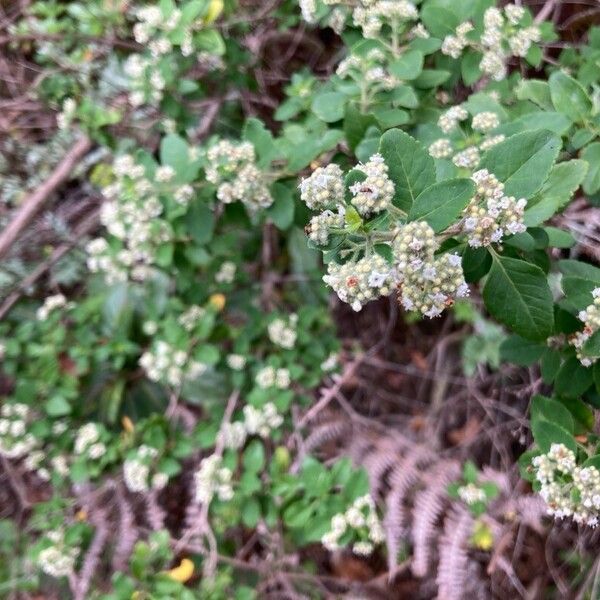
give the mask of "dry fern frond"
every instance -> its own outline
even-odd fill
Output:
[[[468,550],[469,539],[473,528],[473,516],[463,508],[453,508],[444,521],[444,534],[440,540],[439,551],[439,563],[436,581],[438,585],[438,600],[464,600],[469,561]]]

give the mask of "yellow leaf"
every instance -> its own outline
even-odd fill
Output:
[[[223,10],[224,5],[223,0],[211,0],[208,11],[204,17],[204,21],[206,24],[210,24],[213,22],[219,17]]]
[[[218,311],[222,311],[226,303],[226,299],[225,294],[217,293],[210,296],[209,300],[209,304]]]
[[[173,580],[183,583],[187,582],[192,576],[194,571],[194,563],[190,559],[184,558],[181,562],[179,566],[172,569],[166,572],[166,575]]]
[[[121,421],[122,423],[123,428],[126,432],[131,433],[134,431],[134,425],[132,421],[127,415],[123,416]]]
[[[485,523],[481,521],[477,521],[470,541],[473,547],[483,551],[489,551],[493,547],[494,541],[494,537],[490,527]]]

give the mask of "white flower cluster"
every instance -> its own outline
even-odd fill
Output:
[[[146,492],[151,488],[155,490],[159,490],[164,488],[168,482],[168,475],[161,472],[156,472],[150,477],[152,468],[159,451],[156,448],[145,445],[141,445],[135,452],[134,455],[126,459],[123,465],[123,472],[125,484],[130,491],[135,492]]]
[[[333,289],[341,300],[350,304],[353,309],[358,312],[368,302],[382,296],[389,296],[396,287],[396,273],[382,256],[375,254],[356,261],[349,261],[341,265],[334,262],[328,263],[328,273],[323,276],[323,281]]]
[[[267,366],[259,370],[255,378],[255,382],[260,388],[265,389],[271,387],[276,387],[280,389],[285,389],[289,388],[291,381],[289,370],[284,368],[276,368],[272,366]]]
[[[470,22],[461,23],[456,30],[455,34],[447,36],[444,40],[441,49],[443,53],[456,59],[460,57],[465,47],[470,47],[483,54],[480,66],[482,71],[497,81],[503,80],[507,74],[506,62],[510,56],[525,57],[533,43],[540,41],[541,37],[540,29],[536,26],[521,27],[520,23],[525,14],[525,8],[510,4],[504,7],[504,13],[498,8],[494,7],[488,8],[484,14],[484,30],[479,40],[466,37],[474,28]]]
[[[528,202],[524,199],[517,199],[504,195],[504,186],[494,175],[483,169],[474,173],[472,178],[476,185],[476,194],[464,212],[463,231],[468,235],[468,242],[471,247],[480,247],[501,242],[504,236],[520,233],[527,229],[523,221],[524,210]]]
[[[237,268],[236,264],[230,261],[224,261],[215,275],[215,282],[220,283],[229,284],[233,282],[236,274]]]
[[[442,114],[438,121],[438,125],[445,134],[455,134],[455,139],[441,138],[433,142],[428,149],[429,153],[433,158],[440,159],[452,158],[453,163],[460,168],[475,169],[479,163],[480,159],[480,151],[484,151],[504,140],[505,135],[485,135],[477,144],[469,146],[457,152],[454,146],[461,147],[464,143],[464,133],[459,128],[459,122],[468,120],[468,113],[465,108],[459,105],[450,108]],[[471,123],[471,129],[478,134],[486,134],[495,129],[501,124],[497,113],[489,111],[479,113],[473,116]]]
[[[387,70],[389,59],[383,51],[377,48],[372,49],[363,56],[352,54],[340,62],[336,70],[336,74],[343,79],[349,78],[353,80],[362,87],[365,82],[369,84],[367,90],[368,94],[371,96],[381,90],[391,90],[402,82]]]
[[[193,331],[199,322],[206,314],[206,309],[200,306],[196,305],[191,305],[187,310],[180,315],[178,319],[178,323],[188,332]]]
[[[394,184],[388,175],[388,167],[380,154],[375,154],[368,160],[366,164],[359,164],[356,169],[365,173],[366,177],[363,181],[354,184],[349,188],[353,196],[351,202],[361,216],[368,216],[386,210],[391,205],[394,196],[395,188]]]
[[[443,132],[447,134],[451,132],[458,127],[459,122],[466,120],[468,117],[468,112],[462,105],[457,105],[452,107],[443,113],[438,120],[438,125]]]
[[[79,428],[76,435],[74,443],[74,453],[92,460],[97,460],[106,454],[106,447],[101,438],[103,433],[101,427],[95,423],[91,422]]]
[[[462,52],[470,43],[467,36],[474,28],[471,22],[464,22],[457,27],[454,35],[449,35],[444,38],[441,49],[443,54],[450,56],[455,59],[457,59],[461,56]]]
[[[317,215],[312,217],[305,229],[309,239],[314,243],[322,246],[327,245],[329,241],[329,237],[333,230],[343,228],[345,223],[345,208],[339,205],[337,214],[328,209]]]
[[[139,364],[146,372],[149,379],[158,382],[164,382],[173,387],[180,387],[186,379],[191,380],[201,376],[208,369],[207,365],[198,361],[190,360],[187,353],[183,350],[178,350],[163,340],[159,340],[153,345],[152,349],[143,353],[139,360]]]
[[[311,24],[315,23],[317,9],[315,0],[299,0],[299,4],[301,11],[302,17],[307,23]]]
[[[37,309],[36,315],[37,319],[41,321],[45,321],[49,316],[52,312],[60,308],[68,307],[67,300],[63,294],[58,294],[46,297],[42,306]]]
[[[223,425],[219,434],[225,448],[238,449],[244,445],[248,436],[257,435],[263,438],[268,438],[272,430],[277,429],[283,422],[283,417],[279,414],[275,405],[271,401],[260,408],[256,408],[250,405],[245,405],[243,409],[244,419],[243,421],[230,422]]]
[[[129,56],[124,66],[125,73],[130,77],[133,90],[129,96],[129,101],[132,106],[137,107],[147,102],[156,104],[162,100],[166,85],[165,74],[168,70],[161,62],[162,57],[173,51],[174,46],[178,46],[182,57],[190,57],[194,52],[194,32],[202,28],[204,24],[202,17],[192,21],[184,17],[182,10],[175,7],[168,9],[164,12],[159,5],[150,5],[138,9],[135,14],[137,21],[133,28],[133,34],[136,42],[148,48],[149,56],[138,54],[133,54]],[[205,52],[201,52],[196,55],[198,60],[205,62]]]
[[[68,129],[75,115],[77,109],[77,105],[76,101],[72,98],[66,98],[63,102],[61,111],[57,117],[57,125],[59,129],[64,130]]]
[[[237,354],[229,354],[226,359],[227,365],[232,369],[236,371],[240,371],[245,368],[246,363],[246,359],[243,355]]]
[[[595,363],[600,357],[600,356],[589,356],[583,354],[583,347],[590,337],[600,329],[600,286],[593,289],[592,293],[593,299],[593,303],[587,306],[586,309],[579,312],[578,317],[584,324],[584,329],[576,333],[570,338],[570,343],[577,349],[577,357],[583,366],[588,367]]]
[[[597,526],[600,512],[600,471],[594,466],[585,467],[577,466],[575,453],[562,444],[554,443],[548,453],[535,457],[532,462],[537,480],[541,487],[539,492],[546,503],[548,508],[548,513],[556,518],[572,517],[575,522],[593,527]]]
[[[472,483],[459,487],[457,491],[459,498],[466,504],[470,506],[477,503],[486,501],[486,495],[483,489]]]
[[[365,38],[375,38],[379,36],[383,26],[392,22],[410,21],[417,20],[419,16],[418,11],[415,5],[407,0],[361,0],[360,4],[353,10],[353,21],[355,26],[360,27]]]
[[[468,296],[469,288],[465,281],[459,255],[450,253],[435,257],[435,252],[438,246],[433,229],[425,221],[416,221],[400,226],[392,247],[401,283],[401,303],[406,310],[417,311],[430,318],[439,316],[445,309],[453,304],[455,299]]]
[[[308,178],[304,178],[300,184],[301,200],[306,203],[307,207],[313,210],[320,210],[344,203],[344,186],[343,173],[340,167],[333,163],[323,167],[318,167]]]
[[[343,513],[336,514],[331,521],[331,529],[322,537],[321,542],[329,551],[334,551],[340,548],[340,538],[348,532],[352,532],[352,539],[359,539],[353,542],[352,550],[356,555],[367,556],[372,553],[376,545],[383,543],[385,539],[384,531],[376,511],[375,503],[369,494],[356,499],[352,505]]]
[[[31,416],[31,412],[28,406],[22,403],[11,403],[0,406],[0,454],[10,458],[16,459],[21,458],[29,453],[38,445],[38,441],[32,434],[27,431],[27,424]]]
[[[233,496],[233,489],[231,484],[232,474],[230,469],[222,466],[222,459],[218,454],[214,454],[205,458],[201,461],[200,466],[194,475],[195,493],[195,502],[202,504],[209,504],[215,495],[222,501],[229,501]]]
[[[38,565],[43,572],[55,578],[65,577],[71,575],[74,571],[76,561],[80,553],[79,548],[70,548],[65,543],[63,530],[54,530],[46,534],[46,537],[53,543],[38,554]]]
[[[255,151],[253,145],[248,142],[234,143],[227,140],[220,140],[208,150],[207,155],[206,179],[218,187],[217,192],[217,198],[222,202],[227,204],[239,200],[252,210],[269,207],[273,201],[265,174],[255,165]]]
[[[132,155],[122,155],[114,159],[113,170],[117,180],[102,191],[106,199],[102,206],[100,215],[101,221],[111,235],[121,241],[121,248],[117,251],[112,251],[107,241],[101,237],[93,240],[87,245],[88,257],[88,268],[93,272],[103,272],[108,282],[113,283],[127,280],[130,275],[134,280],[145,281],[151,274],[151,267],[154,263],[157,247],[171,238],[170,225],[160,217],[164,209],[157,195],[165,189],[164,184],[173,177],[173,169],[168,166],[158,167],[154,181],[150,181],[146,176],[144,167],[136,163]]]
[[[285,349],[290,349],[294,347],[297,337],[296,325],[297,325],[298,318],[296,314],[291,314],[287,320],[281,318],[277,318],[268,325],[268,334],[271,341],[275,344]]]

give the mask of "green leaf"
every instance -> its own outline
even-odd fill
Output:
[[[346,139],[352,151],[354,151],[356,147],[364,137],[369,127],[377,125],[377,119],[372,115],[364,115],[354,104],[350,103],[346,106],[344,122],[344,131]]]
[[[600,356],[600,330],[598,330],[587,340],[583,346],[582,351],[582,355],[590,357],[596,357]]]
[[[272,195],[274,199],[274,203],[266,211],[269,217],[280,230],[284,230],[290,227],[293,221],[295,208],[294,201],[294,192],[287,186],[279,182],[275,182],[271,188]]]
[[[486,152],[479,168],[487,169],[505,184],[505,195],[529,199],[542,187],[558,155],[561,145],[561,140],[554,134],[548,131],[542,130],[526,132],[515,135],[496,145]]]
[[[503,361],[513,363],[522,366],[531,366],[539,360],[546,349],[545,345],[528,340],[516,335],[512,335],[502,342],[500,346],[500,356]]]
[[[483,292],[484,303],[490,314],[513,331],[526,339],[540,342],[552,334],[554,323],[553,303],[552,296],[545,274],[539,267],[521,260],[498,255],[494,253],[492,266],[488,275]]]
[[[185,219],[186,219],[187,229],[193,241],[200,245],[205,244],[211,240],[213,235],[215,221],[213,212],[209,206],[204,202],[200,200],[194,200],[189,207]]]
[[[268,167],[272,161],[278,157],[278,151],[271,133],[265,126],[263,122],[255,118],[249,118],[245,124],[242,135],[243,139],[252,143],[256,151],[258,159],[257,165],[262,168]]]
[[[51,398],[45,403],[44,407],[47,414],[52,417],[58,417],[68,415],[72,410],[70,405],[66,399],[62,396],[56,395]]]
[[[516,95],[519,100],[528,100],[534,103],[544,110],[552,110],[553,108],[549,85],[546,81],[536,80],[535,79],[529,80],[523,79],[518,83],[516,90]]]
[[[562,443],[568,448],[575,452],[577,448],[576,443],[572,435],[564,428],[556,424],[542,419],[531,422],[532,434],[537,445],[544,453],[548,453],[553,443]]]
[[[190,165],[189,149],[188,145],[184,139],[175,134],[170,134],[162,139],[160,146],[160,156],[161,164],[171,166],[176,173],[175,180],[182,183],[189,183],[195,179],[199,168],[198,164]]]
[[[593,376],[592,369],[584,367],[576,357],[572,356],[563,363],[557,374],[555,381],[555,394],[569,398],[574,398],[583,394],[593,383]]]
[[[244,451],[243,456],[243,465],[246,470],[252,473],[256,473],[264,467],[265,461],[265,454],[264,447],[261,441],[257,440],[253,440],[248,445]]]
[[[593,107],[592,102],[586,91],[580,83],[562,71],[555,71],[549,78],[550,93],[554,107],[559,111],[563,113],[576,122],[582,123],[590,116]]]
[[[556,424],[562,427],[573,435],[574,429],[574,421],[572,416],[568,409],[561,403],[553,399],[540,395],[535,395],[532,399],[530,412],[532,424],[536,420],[542,419]]]
[[[423,53],[417,50],[415,50],[406,52],[399,58],[390,63],[389,69],[390,73],[394,75],[401,80],[412,80],[418,77],[421,73],[423,66],[424,58]]]
[[[446,70],[424,69],[420,76],[412,82],[417,89],[430,89],[438,86],[444,83],[450,78],[451,74],[450,72]]]
[[[436,180],[434,161],[423,146],[412,137],[400,130],[394,129],[386,132],[381,138],[379,149],[389,169],[389,175],[395,185],[394,204],[403,210],[409,211],[416,198],[428,187],[434,184]]]
[[[344,117],[344,113],[347,97],[343,94],[339,92],[328,92],[317,95],[314,99],[311,106],[312,110],[317,117],[328,123],[339,121]]]
[[[414,201],[409,213],[409,221],[420,220],[425,220],[436,232],[440,232],[454,222],[456,218],[467,205],[475,193],[474,183],[469,179],[452,179],[433,184],[420,193]]]
[[[586,194],[593,194],[600,190],[600,142],[595,142],[586,147],[581,154],[581,158],[587,162],[589,166],[586,176],[583,183],[583,188]]]
[[[567,204],[584,179],[588,166],[583,160],[570,160],[553,166],[549,176],[532,202],[528,206],[524,218],[525,224],[529,227],[542,223],[561,209]]]

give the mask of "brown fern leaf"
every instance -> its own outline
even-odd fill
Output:
[[[424,488],[418,492],[415,496],[412,514],[413,519],[412,528],[413,554],[412,571],[415,576],[422,577],[427,574],[432,558],[432,548],[439,529],[439,521],[448,502],[447,486],[460,477],[460,467],[458,461],[441,461],[428,473],[424,483]]]
[[[135,520],[135,516],[132,508],[126,497],[122,485],[115,484],[115,499],[118,509],[118,524],[117,522],[118,534],[113,551],[112,562],[112,566],[115,571],[125,571],[127,567],[128,561],[134,546],[139,537],[139,532]]]
[[[152,490],[145,494],[144,500],[146,509],[146,518],[152,530],[157,531],[165,528],[165,512],[158,502],[158,495],[156,490]]]
[[[352,429],[351,423],[346,420],[332,420],[316,427],[306,439],[304,443],[304,450],[308,453],[330,442],[338,441]]]
[[[438,600],[464,600],[469,564],[468,548],[469,538],[472,532],[474,520],[470,513],[461,507],[454,507],[445,519],[444,526],[444,532],[439,542],[439,562],[437,575],[438,595]]]
[[[386,515],[384,519],[384,524],[388,553],[388,564],[391,575],[397,565],[397,558],[400,548],[400,541],[407,536],[408,526],[406,519],[405,501],[409,492],[421,477],[421,470],[434,460],[434,455],[430,450],[420,446],[416,446],[409,450],[407,454],[399,460],[397,465],[390,475],[390,484],[391,490],[386,499]]]
[[[74,591],[74,600],[86,600],[91,582],[99,567],[102,557],[102,553],[109,539],[109,527],[106,512],[98,507],[94,507],[91,518],[92,522],[95,526],[95,533],[91,543],[87,551],[81,568],[77,576],[77,580],[76,587]]]

